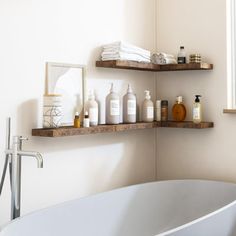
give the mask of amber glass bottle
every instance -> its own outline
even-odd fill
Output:
[[[183,103],[183,99],[182,96],[177,96],[176,101],[176,102],[173,107],[172,110],[172,115],[174,120],[177,121],[184,121],[186,117],[186,109]]]
[[[75,113],[74,124],[74,128],[80,128],[80,121],[79,112],[77,112]]]

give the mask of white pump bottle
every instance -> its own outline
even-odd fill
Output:
[[[120,122],[120,98],[118,94],[114,92],[113,87],[113,82],[111,85],[110,93],[107,95],[106,100],[106,124],[119,124]]]
[[[137,103],[136,105],[136,95],[134,94],[130,85],[128,85],[127,93],[124,95],[123,100],[123,122],[126,123],[136,123]]]
[[[143,101],[142,108],[142,120],[145,122],[153,122],[154,118],[154,106],[152,101],[151,100],[150,91],[146,90],[145,93],[145,100]]]

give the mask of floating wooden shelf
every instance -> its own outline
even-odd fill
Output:
[[[163,120],[158,127],[162,127],[175,128],[184,128],[199,129],[212,128],[214,127],[214,123],[212,122],[202,122],[198,124],[196,124],[191,121],[178,122],[174,121],[167,121],[163,122]]]
[[[162,72],[163,71],[176,71],[195,70],[212,70],[213,68],[213,64],[203,63],[198,63],[178,64],[173,64],[161,65],[150,63],[138,62],[132,61],[112,60],[110,61],[96,61],[96,67],[112,68],[121,69],[137,70],[146,71]]]
[[[57,128],[47,128],[33,129],[32,132],[32,136],[51,137],[61,137],[68,136],[85,135],[102,133],[119,132],[131,130],[138,130],[155,128],[160,127],[184,128],[203,129],[207,128],[211,128],[214,126],[213,122],[202,122],[199,124],[194,124],[193,122],[189,121],[182,122],[168,121],[165,122],[161,121],[163,122],[158,122],[144,123],[142,122],[133,124],[129,124],[107,125],[101,125],[93,127],[85,128],[75,128],[70,126]]]
[[[33,129],[32,132],[32,136],[53,137],[73,136],[78,135],[95,134],[99,133],[120,132],[129,130],[146,129],[158,127],[156,122],[151,122],[153,123],[142,123],[128,124],[108,125],[100,125],[92,127],[86,128],[75,128],[70,126],[57,128],[51,128]]]
[[[236,109],[223,109],[223,113],[234,114],[236,114]]]

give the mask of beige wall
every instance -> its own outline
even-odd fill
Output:
[[[214,64],[214,70],[206,72],[197,71],[187,72],[167,72],[158,74],[157,91],[158,97],[162,99],[166,98],[173,103],[176,95],[183,95],[188,112],[188,119],[191,119],[192,105],[195,93],[203,96],[202,101],[204,116],[204,120],[215,121],[215,128],[203,130],[173,129],[159,129],[157,141],[157,165],[158,179],[171,179],[194,178],[220,180],[236,182],[236,156],[235,152],[236,134],[236,117],[233,115],[226,115],[221,112],[227,105],[226,41],[226,0],[159,0],[157,8],[157,38],[158,50],[176,54],[180,45],[184,45],[187,53],[200,53],[206,61]]]
[[[0,94],[0,134],[0,174],[3,166],[3,157],[5,141],[5,120],[7,116],[11,116],[13,120],[13,128],[12,133],[27,136],[31,139],[25,145],[25,149],[32,149],[41,152],[44,158],[44,169],[40,170],[36,168],[36,162],[28,158],[23,158],[22,189],[22,214],[61,202],[118,187],[143,182],[155,180],[155,130],[149,130],[88,136],[51,139],[31,137],[31,129],[37,126],[41,121],[42,111],[41,107],[44,88],[44,61],[62,62],[84,64],[88,66],[87,71],[88,87],[96,89],[103,110],[105,97],[108,92],[110,82],[114,82],[115,86],[120,94],[124,94],[128,83],[132,84],[134,90],[137,94],[139,104],[143,98],[145,89],[150,89],[154,95],[154,73],[119,70],[97,69],[94,65],[99,56],[101,44],[113,42],[120,39],[151,50],[155,49],[155,0],[102,0],[98,1],[84,0],[39,0],[0,0],[0,27],[1,31],[0,50],[0,75],[1,79]],[[9,178],[7,178],[2,197],[0,199],[0,226],[9,220],[10,199]]]

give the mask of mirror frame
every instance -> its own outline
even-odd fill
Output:
[[[49,72],[50,68],[56,67],[69,68],[80,68],[82,71],[82,100],[83,98],[82,105],[82,110],[80,114],[83,118],[85,106],[85,101],[87,96],[86,91],[87,91],[86,86],[87,86],[86,77],[86,67],[85,65],[68,63],[49,62],[46,62],[45,69],[45,89],[44,94],[46,95],[50,95],[49,90],[49,81],[50,83]]]

